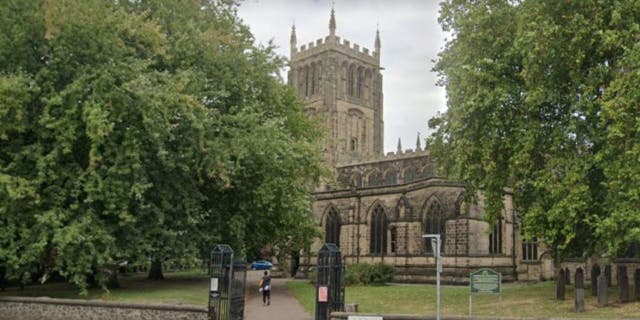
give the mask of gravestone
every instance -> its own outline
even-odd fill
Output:
[[[606,275],[602,274],[597,278],[598,300],[598,306],[602,307],[607,305],[608,303],[608,295],[607,297],[608,284]]]
[[[559,300],[564,300],[565,298],[565,282],[566,280],[565,273],[564,269],[559,269],[558,274],[556,278],[556,299]]]
[[[634,283],[635,299],[636,301],[640,301],[640,268],[638,268],[635,270],[634,279]]]
[[[629,287],[627,271],[627,267],[625,266],[618,266],[617,270],[617,274],[619,294],[619,301],[620,303],[624,303],[629,302]]]
[[[578,268],[575,273],[575,282],[574,280],[575,288],[575,297],[574,306],[575,312],[585,312],[585,308],[584,277],[584,273],[582,268]]]
[[[594,265],[591,270],[591,295],[593,296],[597,296],[597,280],[600,274],[601,273],[600,268],[598,265]]]

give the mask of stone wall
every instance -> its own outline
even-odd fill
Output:
[[[207,309],[201,307],[181,305],[154,305],[95,301],[74,300],[70,299],[34,298],[14,297],[0,297],[0,320],[39,320],[43,319],[54,320],[110,320],[114,319],[125,320],[158,320],[162,319],[175,320],[207,320]]]

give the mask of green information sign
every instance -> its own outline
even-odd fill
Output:
[[[491,269],[485,268],[470,273],[470,288],[471,294],[478,294],[485,293],[496,294],[500,294],[501,290],[501,274]]]

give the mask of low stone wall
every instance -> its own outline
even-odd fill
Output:
[[[385,320],[436,320],[436,316],[424,316],[400,314],[383,314],[352,313],[340,312],[331,313],[331,320],[347,320],[349,316],[374,316],[381,317]],[[471,317],[463,316],[442,316],[440,320],[563,320],[567,318],[546,318],[542,317],[536,318],[507,317],[485,317],[475,316]]]
[[[0,320],[12,320],[16,319],[29,320],[39,320],[43,319],[56,320],[83,320],[87,319],[94,320],[130,319],[153,320],[167,319],[172,320],[207,320],[207,309],[202,307],[181,305],[156,305],[140,304],[64,299],[12,297],[0,297]]]

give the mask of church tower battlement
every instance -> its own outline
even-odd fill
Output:
[[[335,13],[332,8],[329,24],[329,36],[298,47],[297,38],[294,25],[291,34],[290,69],[288,75],[288,82],[295,90],[297,94],[305,103],[305,113],[311,117],[318,117],[326,127],[327,140],[324,151],[326,161],[333,166],[339,162],[358,158],[377,157],[383,155],[383,108],[382,77],[380,65],[380,36],[377,30],[373,51],[336,36],[336,24]]]

